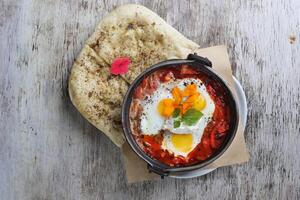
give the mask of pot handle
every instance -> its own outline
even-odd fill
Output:
[[[161,179],[164,179],[165,176],[168,176],[169,172],[162,171],[161,169],[154,167],[148,164],[147,167],[149,171],[149,173],[152,173],[153,172],[161,176]]]
[[[193,54],[189,54],[187,57],[188,60],[194,60],[194,61],[209,67],[212,67],[212,63],[208,58],[202,57],[198,55],[195,53]]]

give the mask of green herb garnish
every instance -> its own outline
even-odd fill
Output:
[[[203,113],[198,110],[194,109],[195,108],[190,108],[192,109],[187,110],[182,117],[182,119],[183,123],[189,126],[196,124],[199,119],[203,116]]]
[[[175,108],[175,110],[173,112],[172,116],[173,118],[177,118],[178,117],[180,113],[180,109],[179,108]]]
[[[176,128],[180,127],[181,121],[179,120],[175,120],[173,123],[173,127]]]

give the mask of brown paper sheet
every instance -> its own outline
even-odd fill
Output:
[[[230,146],[222,156],[209,165],[204,168],[211,169],[241,163],[249,161],[249,155],[247,151],[244,136],[244,131],[245,127],[243,127],[240,120],[239,128],[233,141]],[[194,50],[200,56],[206,57],[211,60],[213,64],[213,68],[227,83],[234,93],[236,92],[233,83],[232,72],[228,54],[227,51],[226,46],[216,46],[208,48]],[[131,183],[149,180],[159,179],[161,177],[153,173],[149,173],[147,169],[147,164],[135,154],[129,145],[125,143],[122,148],[127,179],[128,183]]]

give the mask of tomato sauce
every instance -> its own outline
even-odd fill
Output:
[[[145,78],[139,86],[135,89],[133,98],[138,100],[143,100],[147,94],[150,95],[155,91],[160,83],[166,82],[172,79],[178,79],[191,78],[200,79],[206,87],[207,91],[215,104],[215,109],[211,121],[207,124],[200,142],[186,157],[180,156],[176,156],[172,153],[166,150],[162,149],[161,145],[163,140],[163,133],[153,136],[143,135],[140,130],[140,122],[139,115],[142,109],[138,105],[133,106],[130,112],[134,112],[131,116],[131,127],[133,136],[138,144],[150,157],[170,166],[186,166],[201,162],[212,156],[217,149],[219,149],[222,144],[229,129],[230,117],[230,111],[228,106],[226,106],[226,98],[225,93],[222,88],[217,82],[190,66],[185,65],[178,67],[167,67],[157,71]]]

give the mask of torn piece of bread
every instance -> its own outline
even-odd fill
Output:
[[[69,80],[69,91],[72,102],[82,115],[90,122],[109,137],[119,148],[125,141],[122,133],[121,118],[121,105],[129,83],[133,81],[141,72],[151,65],[163,60],[173,58],[184,58],[191,52],[200,47],[197,44],[189,40],[168,24],[156,14],[148,9],[139,5],[129,4],[118,7],[100,22],[95,31],[87,41],[84,47],[74,63]],[[128,71],[123,78],[119,76],[114,76],[109,73],[110,65],[116,57],[130,57],[131,63]]]

